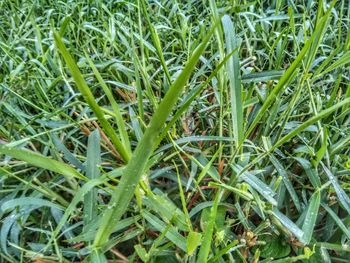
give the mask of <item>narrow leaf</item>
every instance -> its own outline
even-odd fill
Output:
[[[224,31],[226,46],[226,54],[228,54],[235,50],[233,56],[227,61],[226,65],[227,73],[229,81],[230,88],[231,108],[231,116],[233,124],[233,132],[237,149],[243,142],[243,116],[242,95],[241,80],[238,47],[238,43],[233,23],[228,15],[224,15],[222,18],[222,22]]]
[[[35,166],[60,174],[64,175],[70,182],[74,178],[86,180],[87,179],[72,167],[68,165],[58,161],[54,160],[42,155],[32,152],[33,151],[19,149],[5,146],[6,145],[0,145],[0,153],[8,155],[12,157],[28,163]]]
[[[320,191],[317,190],[311,197],[302,228],[302,230],[304,233],[303,237],[301,241],[305,244],[309,244],[313,235],[319,208],[320,206],[320,202],[321,196]]]
[[[106,119],[103,112],[97,103],[83,76],[76,63],[71,55],[68,51],[60,36],[57,32],[54,32],[54,36],[55,42],[57,47],[61,53],[76,83],[77,87],[85,99],[100,122],[106,133],[108,135],[123,159],[127,162],[130,158],[130,155],[123,144],[119,139],[110,123]]]
[[[321,165],[330,181],[332,184],[338,197],[340,202],[349,215],[350,215],[350,199],[343,189],[339,184],[337,179],[329,169],[321,162]]]
[[[174,106],[182,92],[194,69],[196,64],[204,50],[215,28],[215,25],[209,32],[191,56],[186,65],[169,89],[153,116],[150,123],[141,140],[138,144],[134,152],[116,189],[113,194],[110,202],[110,206],[113,209],[107,209],[103,216],[102,221],[94,242],[94,247],[99,247],[106,242],[107,242],[112,230],[112,226],[116,224],[124,213],[133,196],[136,187],[145,169],[147,162],[151,155],[155,146],[156,140]]]
[[[95,128],[95,131],[90,134],[88,140],[87,156],[86,175],[89,179],[94,179],[99,177],[100,172],[98,166],[101,162],[100,151],[100,137],[99,130]],[[97,189],[92,189],[89,193],[85,195],[84,200],[84,226],[90,223],[97,215]]]

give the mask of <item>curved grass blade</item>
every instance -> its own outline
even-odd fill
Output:
[[[11,209],[13,209],[17,206],[35,206],[39,207],[44,206],[52,208],[55,208],[61,210],[65,209],[61,206],[44,199],[32,197],[22,197],[20,198],[13,199],[5,202],[1,205],[1,210],[3,211],[7,211]]]
[[[64,175],[71,183],[74,178],[85,180],[87,179],[82,175],[72,167],[68,165],[33,152],[28,150],[24,150],[15,148],[11,148],[4,145],[0,145],[0,153],[8,155],[12,157],[41,168],[54,172]]]

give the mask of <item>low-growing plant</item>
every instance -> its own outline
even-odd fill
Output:
[[[138,0],[102,2],[6,1],[0,2],[0,110],[1,114],[0,131],[0,262],[275,262],[348,262],[350,254],[349,245],[350,200],[348,176],[350,172],[350,87],[349,83],[350,47],[350,9],[347,1],[217,1],[152,1]]]

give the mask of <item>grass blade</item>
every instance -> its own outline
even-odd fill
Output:
[[[350,102],[350,98],[348,98],[344,100],[331,107],[320,112],[320,113],[306,121],[302,124],[280,139],[272,148],[273,149],[274,149],[280,146],[292,138],[311,125],[322,119],[326,117],[344,105],[345,105]]]
[[[301,206],[296,192],[293,186],[288,177],[287,171],[283,168],[282,164],[277,160],[277,158],[271,155],[270,154],[270,159],[272,163],[275,167],[278,173],[282,178],[285,185],[298,211],[301,211]]]
[[[293,222],[287,217],[278,210],[277,209],[273,209],[272,213],[282,224],[285,228],[293,234],[294,234],[297,239],[298,237],[298,240],[302,240],[304,235],[304,232]]]
[[[301,241],[305,244],[309,244],[313,235],[319,208],[320,207],[321,195],[319,190],[317,190],[311,197],[308,208],[306,213],[305,220],[302,227],[302,231],[304,232],[303,237]]]
[[[175,244],[181,249],[186,252],[187,250],[187,245],[186,238],[179,234],[176,228],[172,226],[170,226],[165,234],[166,237]],[[144,212],[143,210],[143,217],[155,228],[160,232],[162,232],[166,227],[167,229],[167,224],[160,220],[160,219],[149,212],[145,210]]]
[[[223,193],[223,191],[222,190],[218,190],[215,196],[214,202],[212,208],[211,206],[210,212],[209,219],[206,226],[204,235],[201,247],[200,248],[198,255],[197,262],[201,262],[205,263],[208,261],[208,257],[209,257],[211,243],[213,238],[213,234],[214,228],[217,212],[218,206]]]
[[[340,202],[349,215],[350,215],[350,198],[339,184],[337,179],[329,169],[321,162],[321,165],[330,181],[332,184],[338,197]]]
[[[243,143],[243,139],[244,135],[243,130],[243,115],[241,79],[240,71],[239,54],[239,50],[237,38],[236,38],[234,26],[229,15],[222,16],[222,22],[224,31],[226,46],[226,55],[236,50],[235,51],[232,57],[228,60],[226,65],[227,73],[229,81],[230,88],[231,110],[231,116],[233,124],[233,132],[235,140],[235,144],[237,148]]]
[[[173,107],[177,101],[180,95],[191,75],[200,56],[203,52],[212,34],[215,27],[213,27],[209,32],[195,51],[178,77],[170,87],[163,100],[162,100],[152,118],[152,119],[141,140],[138,144],[133,154],[131,159],[126,168],[125,172],[112,196],[110,203],[111,209],[106,210],[103,216],[102,221],[94,242],[94,247],[99,247],[109,240],[108,239],[111,233],[111,225],[115,225],[120,219],[132,198],[136,187],[145,169],[147,162],[151,155],[155,146],[156,139],[159,135]]]
[[[84,176],[70,166],[64,163],[54,160],[42,155],[32,152],[33,151],[19,149],[8,147],[4,145],[0,145],[0,153],[8,155],[12,157],[41,168],[54,172],[64,175],[69,181],[73,183],[74,178],[86,180],[85,176]]]
[[[119,132],[122,143],[125,147],[125,148],[128,152],[129,155],[131,155],[131,151],[129,139],[126,128],[119,106],[115,100],[112,93],[103,79],[101,75],[91,59],[89,57],[86,53],[85,56],[97,79],[99,83],[106,95],[108,99],[111,104],[113,111],[115,115],[116,123],[118,127]]]
[[[170,83],[170,74],[166,65],[164,57],[161,46],[160,40],[157,32],[150,20],[147,10],[147,8],[145,0],[141,0],[142,9],[151,32],[151,36],[153,43],[155,46],[157,53],[158,56],[160,60],[168,82]]]
[[[112,142],[120,154],[124,161],[128,161],[130,159],[130,155],[116,134],[111,125],[106,119],[103,112],[97,103],[83,76],[76,63],[71,55],[68,51],[60,36],[58,32],[54,32],[54,37],[56,45],[58,49],[61,53],[76,83],[77,87],[85,99],[100,122],[106,133],[110,138]]]
[[[100,174],[99,166],[101,161],[100,152],[100,137],[99,130],[95,128],[95,131],[90,134],[88,140],[87,157],[86,174],[87,178],[92,179],[98,178]],[[93,219],[97,217],[97,189],[92,189],[89,193],[85,195],[84,200],[84,226],[88,225]]]
[[[288,82],[291,82],[291,78],[296,76],[295,71],[301,67],[302,61],[307,53],[315,38],[322,29],[326,22],[326,18],[322,18],[320,22],[317,26],[315,30],[302,49],[299,54],[291,65],[286,71],[280,79],[278,83],[270,93],[264,102],[258,113],[249,127],[246,133],[246,137],[248,137],[254,129],[257,124],[265,114],[270,106],[271,106],[275,98]]]
[[[187,253],[188,255],[192,255],[198,246],[200,245],[202,237],[202,234],[199,233],[194,231],[190,231],[187,238]]]
[[[57,208],[55,209],[63,210],[63,207],[47,200],[41,199],[42,198],[28,197],[24,197],[22,198],[18,198],[6,201],[1,205],[1,209],[2,211],[6,211],[12,209],[13,209],[17,206],[35,206],[39,207],[44,206],[52,208]]]
[[[233,170],[238,174],[240,174],[240,178],[247,183],[254,189],[258,192],[267,200],[273,205],[277,205],[277,201],[274,198],[275,193],[274,192],[271,188],[258,178],[252,174],[247,171],[244,171],[241,175],[243,168],[237,165],[233,166]]]
[[[322,206],[327,212],[334,220],[339,227],[342,231],[347,237],[349,240],[350,238],[350,232],[348,228],[338,216],[330,207],[324,204],[322,204]]]

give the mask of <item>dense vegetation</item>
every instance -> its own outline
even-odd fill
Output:
[[[0,7],[0,262],[107,262],[240,262],[350,262],[350,179],[350,10],[348,1],[226,0],[102,1],[2,0]]]

